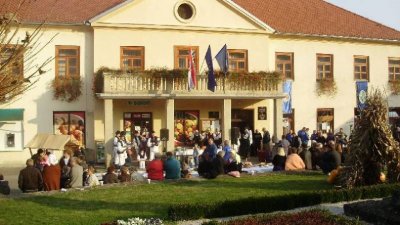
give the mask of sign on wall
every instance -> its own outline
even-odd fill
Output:
[[[267,120],[267,107],[258,107],[258,120]]]

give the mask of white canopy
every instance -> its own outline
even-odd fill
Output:
[[[36,149],[43,148],[41,149],[60,150],[64,150],[65,146],[70,140],[71,139],[69,135],[65,135],[45,134],[36,134],[34,138],[24,147],[27,148]]]

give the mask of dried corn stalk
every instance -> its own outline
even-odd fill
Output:
[[[386,98],[380,90],[376,89],[370,91],[366,102],[367,106],[362,112],[360,118],[355,127],[350,137],[349,148],[349,154],[346,159],[344,168],[343,168],[339,177],[339,181],[341,185],[350,188],[365,185],[371,185],[379,183],[381,172],[387,171],[387,177],[390,182],[397,182],[399,171],[399,144],[394,139],[388,123],[388,108]]]

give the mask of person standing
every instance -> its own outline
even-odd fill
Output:
[[[158,137],[155,135],[155,131],[152,131],[150,135],[150,136],[147,141],[147,145],[150,149],[150,160],[153,160],[156,153],[159,153],[159,145],[160,141]]]
[[[272,161],[271,160],[271,154],[272,156],[271,147],[271,137],[269,131],[264,128],[263,129],[263,135],[262,140],[263,150],[265,153],[265,160],[268,162]]]
[[[246,162],[249,154],[250,148],[250,142],[249,138],[250,138],[249,130],[246,128],[244,132],[241,137],[240,141],[239,152],[240,156],[246,160]]]
[[[220,130],[218,128],[217,130],[216,128],[215,133],[212,134],[212,136],[214,140],[214,142],[218,149],[222,144],[222,134]]]
[[[134,136],[132,140],[132,144],[134,149],[134,154],[138,155],[141,149],[141,139],[140,135],[138,131],[135,131],[134,134]]]
[[[261,149],[263,136],[262,135],[257,128],[256,130],[255,128],[255,131],[253,135],[253,143],[251,147],[251,153],[253,156],[257,156],[257,154]]]
[[[164,163],[165,179],[180,179],[181,177],[181,169],[180,162],[173,157],[173,153],[171,152],[167,152],[166,154],[167,158],[165,162]]]
[[[50,154],[49,157],[49,166],[45,166],[43,170],[44,189],[45,191],[60,190],[61,186],[60,187],[61,175],[61,169],[54,154]]]
[[[213,137],[208,139],[208,144],[206,148],[203,153],[203,157],[206,161],[211,162],[216,156],[218,150],[217,147],[214,143]]]
[[[147,159],[147,155],[146,154],[145,149],[142,149],[138,152],[137,159],[139,162],[139,168],[142,170],[146,169],[145,168],[145,164]]]
[[[285,135],[282,135],[282,138],[281,143],[283,150],[284,148],[285,155],[288,155],[289,150],[290,146],[291,145],[289,141],[287,140]]]
[[[127,150],[125,146],[124,148],[124,144],[119,135],[117,140],[117,135],[114,139],[114,153],[113,151],[114,159],[114,163],[117,168],[119,168],[125,164],[127,156],[126,151]],[[116,144],[115,142],[116,140]]]
[[[19,174],[18,181],[18,186],[21,191],[25,193],[37,192],[42,190],[43,186],[43,180],[42,176],[40,172],[37,168],[34,167],[34,162],[31,158],[26,161],[26,168],[22,169]]]
[[[83,185],[83,167],[78,164],[76,156],[71,159],[71,167],[72,165],[71,172],[71,179],[70,186],[71,188],[82,187]]]

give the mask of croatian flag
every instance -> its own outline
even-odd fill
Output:
[[[205,58],[208,68],[208,90],[215,92],[216,82],[214,72],[213,62],[211,50],[211,48],[209,45]]]
[[[359,109],[362,110],[366,107],[366,103],[368,90],[368,82],[366,81],[358,81],[356,82],[357,90],[357,104]]]
[[[195,88],[197,84],[196,73],[196,69],[194,61],[195,57],[195,50],[194,52],[191,48],[190,52],[188,60],[189,60],[188,77],[188,87],[189,91]]]

